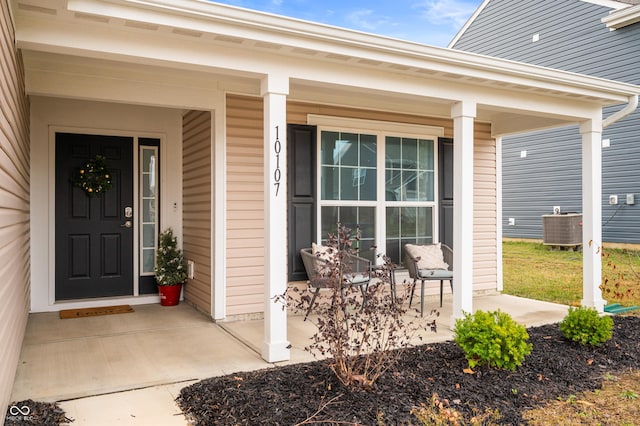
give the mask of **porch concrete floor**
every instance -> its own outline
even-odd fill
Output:
[[[134,306],[135,313],[61,320],[57,313],[39,313],[30,315],[12,395],[12,401],[31,399],[38,401],[58,401],[69,417],[75,419],[74,425],[145,424],[182,425],[187,423],[174,401],[182,387],[208,377],[272,367],[276,364],[264,362],[259,354],[263,337],[263,320],[215,323],[186,304],[174,307],[147,305]],[[499,309],[510,314],[517,321],[528,326],[557,322],[567,314],[566,306],[502,295],[474,296],[474,309],[491,310]],[[288,335],[292,345],[291,360],[277,365],[310,361],[315,358],[304,350],[315,328],[311,321],[302,322],[302,316],[289,316]],[[451,296],[445,296],[444,307],[439,309],[438,333],[423,332],[423,343],[448,340],[452,335],[450,330]],[[425,297],[425,310],[438,306],[437,296]]]

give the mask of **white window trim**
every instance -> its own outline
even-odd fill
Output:
[[[410,137],[416,137],[425,138],[425,136],[444,137],[444,128],[435,126],[422,125],[402,123],[350,118],[308,114],[307,119],[307,124],[322,127],[338,128],[343,132],[356,131],[369,134],[381,132],[388,133],[399,133],[406,134]]]
[[[321,200],[321,181],[320,177],[321,165],[321,149],[320,136],[322,131],[338,131],[347,133],[368,134],[376,135],[379,153],[385,151],[386,143],[385,136],[392,136],[433,140],[434,146],[434,200],[425,202],[419,201],[386,201],[384,185],[377,185],[377,201],[361,200],[349,200],[349,205],[361,207],[376,207],[375,245],[386,252],[386,207],[431,207],[433,216],[432,229],[434,243],[438,242],[439,222],[439,202],[438,138],[444,136],[444,128],[433,126],[401,123],[308,114],[307,119],[307,124],[317,126],[318,142],[316,149],[316,172],[318,176],[316,183],[317,203],[316,216],[318,221],[316,241],[322,241],[321,208],[325,206],[340,206],[345,204],[343,200]],[[378,154],[376,168],[377,182],[385,182],[385,176],[386,168],[384,156]]]

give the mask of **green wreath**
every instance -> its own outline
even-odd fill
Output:
[[[84,166],[80,168],[74,182],[75,186],[84,189],[88,196],[98,196],[102,193],[111,189],[112,185],[111,175],[106,166],[106,157],[99,155],[97,155],[94,160],[89,160]]]

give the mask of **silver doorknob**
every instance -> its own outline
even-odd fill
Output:
[[[126,222],[125,220],[125,223],[120,225],[120,227],[127,228],[131,228],[132,226],[132,221],[127,220]]]

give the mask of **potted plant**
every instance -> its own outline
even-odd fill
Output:
[[[186,263],[182,252],[177,246],[177,238],[170,227],[159,235],[159,242],[156,256],[155,277],[157,284],[162,306],[174,306],[178,304],[183,283],[186,283],[187,275]]]

